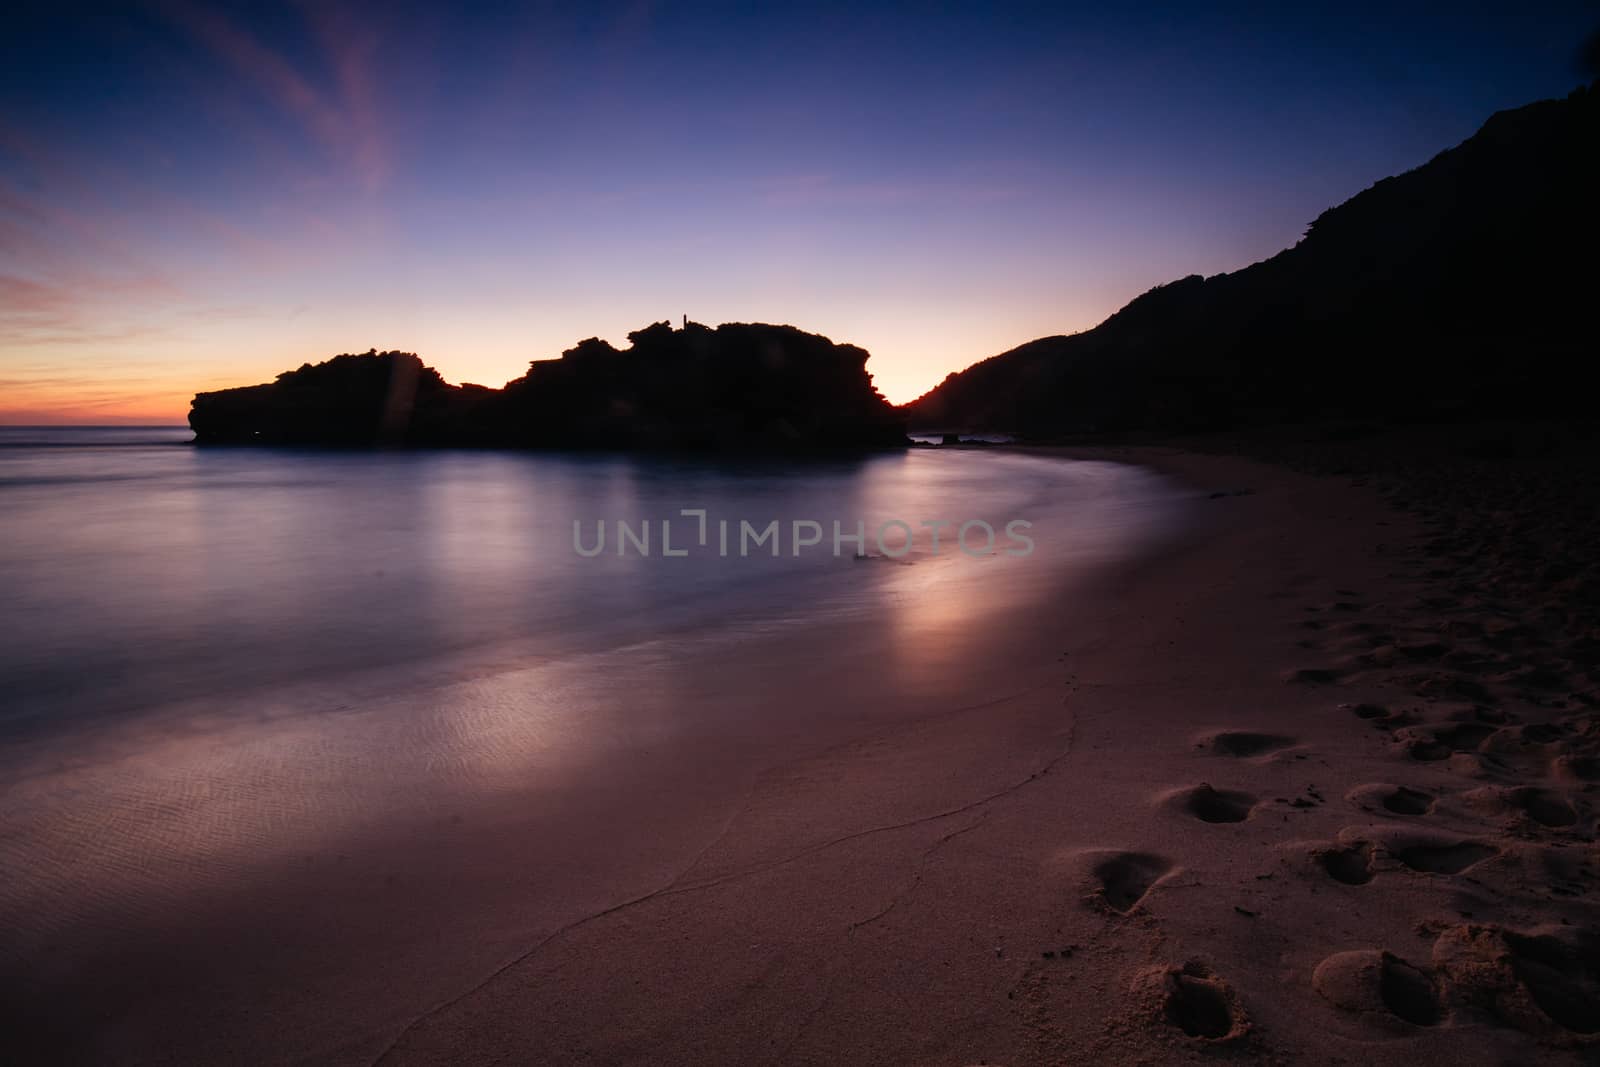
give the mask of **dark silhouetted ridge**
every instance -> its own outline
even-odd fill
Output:
[[[714,329],[691,322],[676,330],[664,321],[630,334],[626,350],[592,337],[554,359],[532,362],[527,373],[501,389],[449,384],[413,354],[398,352],[348,354],[279,375],[272,383],[196,395],[189,418],[198,442],[359,446],[500,446],[546,448],[689,449],[803,449],[896,447],[906,443],[902,416],[872,387],[865,350],[785,326],[728,323]]]
[[[1297,245],[1249,268],[1208,278],[1192,276],[1152,289],[1086,333],[1039,339],[954,374],[906,408],[913,429],[1004,430],[1039,437],[1084,431],[1195,430],[1328,418],[1409,421],[1489,416],[1592,415],[1596,409],[1597,198],[1600,178],[1600,93],[1590,89],[1494,115],[1472,138],[1414,170],[1382,181],[1317,218]]]

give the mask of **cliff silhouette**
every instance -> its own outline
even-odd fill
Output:
[[[1263,263],[1212,277],[1191,276],[1150,290],[1086,333],[1037,339],[961,371],[905,407],[912,429],[1011,431],[1034,437],[1093,431],[1191,431],[1323,419],[1402,421],[1559,415],[1591,417],[1596,407],[1597,192],[1600,188],[1600,91],[1589,86],[1566,97],[1495,114],[1473,137],[1408,173],[1385,179],[1315,219],[1300,242]]]
[[[728,323],[714,328],[687,321],[680,330],[661,322],[628,334],[629,347],[621,350],[598,338],[584,340],[555,359],[532,362],[526,374],[500,389],[450,384],[413,354],[402,352],[347,354],[281,374],[272,383],[196,394],[188,420],[199,444],[278,444],[348,446],[485,446],[602,449],[803,449],[896,447],[905,445],[904,418],[872,387],[865,350],[786,326]]]

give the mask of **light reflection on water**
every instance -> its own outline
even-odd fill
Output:
[[[755,628],[888,602],[911,628],[947,615],[975,615],[991,583],[971,580],[1007,566],[1041,571],[1044,560],[1126,546],[1129,528],[1166,522],[1164,487],[1130,468],[999,455],[926,451],[804,464],[483,452],[355,453],[196,449],[174,445],[184,431],[103,432],[117,444],[93,444],[94,432],[8,430],[0,438],[0,670],[8,691],[0,734],[48,732],[200,698],[224,708],[239,694],[363,673],[371,675],[490,647],[521,657],[590,653],[723,623]],[[831,522],[883,521],[984,518],[999,527],[1013,517],[1033,519],[1038,559],[977,561],[956,554],[949,530],[936,560],[922,531],[908,566],[833,557]],[[617,556],[614,535],[600,558],[581,558],[572,548],[572,521],[674,519],[674,542],[690,543],[695,520],[677,517],[684,507],[704,507],[713,519],[780,520],[784,555],[723,559],[697,546],[688,558]],[[824,525],[824,543],[791,556],[789,522],[811,518]],[[936,576],[961,586],[942,600],[915,593]]]
[[[1184,494],[1138,468],[1016,455],[925,451],[809,463],[459,452],[351,453],[175,448],[184,432],[126,433],[0,432],[0,752],[11,858],[41,871],[33,889],[51,892],[78,877],[105,882],[119,866],[169,885],[158,854],[225,878],[224,854],[267,857],[264,834],[299,848],[445,791],[561,786],[612,754],[688,733],[741,728],[721,715],[765,715],[780,702],[749,693],[809,693],[837,712],[939,700],[975,679],[980,637],[1002,644],[1019,604],[1053,589],[1063,573],[1089,573],[1173,528]],[[672,519],[688,558],[606,554],[584,559],[571,546],[572,521]],[[678,516],[682,507],[705,508],[711,520],[781,521],[782,555],[723,558],[694,544],[697,522]],[[1033,555],[966,557],[947,528],[937,554],[923,520],[983,519],[1000,531],[1013,517],[1032,521]],[[896,517],[918,529],[905,558],[833,556],[831,522],[875,526]],[[723,682],[759,642],[811,641],[792,661],[766,651],[772,676]],[[824,524],[824,543],[792,556],[789,523],[801,518]],[[865,675],[845,661],[851,654],[869,661]]]
[[[110,1004],[143,994],[146,971],[166,998],[142,1001],[157,1040],[189,1018],[212,1018],[224,1044],[274,1015],[257,1011],[268,990],[298,990],[284,1028],[325,1051],[347,1041],[345,1013],[399,996],[415,1012],[452,993],[449,964],[489,968],[506,942],[648,889],[717,836],[761,768],[942,711],[1028,690],[1014,645],[1049,667],[1053,620],[1036,603],[1178,527],[1187,495],[1138,468],[1001,453],[928,450],[818,463],[484,453],[339,453],[183,448],[184,433],[0,432],[0,871],[0,985],[38,1010],[84,1001],[106,979]],[[687,506],[729,521],[784,522],[784,556],[579,557],[570,544],[572,519],[670,520]],[[905,560],[834,558],[830,543],[789,555],[789,521],[875,525],[887,519],[1032,520],[1035,555],[969,558],[921,533]],[[166,955],[204,914],[193,973]],[[382,985],[392,972],[412,976],[402,995]]]
[[[805,692],[842,715],[942,698],[973,677],[977,636],[1005,633],[1006,615],[1068,571],[1090,571],[1143,545],[1175,523],[1183,494],[1137,468],[1005,454],[925,451],[808,463],[471,452],[349,453],[174,447],[182,432],[105,438],[0,434],[0,673],[8,696],[0,716],[0,785],[9,791],[2,857],[33,870],[29,904],[77,882],[147,895],[197,877],[228,880],[232,863],[268,863],[276,845],[303,850],[403,809],[467,791],[571,788],[600,763],[700,732],[714,737]],[[667,519],[685,558],[573,551],[572,521]],[[935,555],[924,519],[983,519],[1000,531],[1014,517],[1033,522],[1034,555],[971,558],[958,552],[952,527]],[[710,521],[781,522],[782,554],[724,558],[695,544],[697,524],[679,509],[706,508]],[[903,560],[832,554],[832,521],[873,528],[893,517],[919,531]],[[825,543],[791,554],[791,521],[823,523]],[[809,642],[793,660],[771,650],[787,641]]]

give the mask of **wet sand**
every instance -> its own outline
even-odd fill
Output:
[[[1439,601],[1424,520],[1394,510],[1372,488],[1241,460],[1146,451],[1120,454],[1204,485],[1212,512],[1189,543],[1124,571],[1076,604],[1057,633],[1059,675],[1052,690],[950,715],[869,745],[846,745],[754,788],[694,879],[568,930],[472,991],[417,1020],[384,1054],[391,1063],[507,1058],[575,1061],[996,1063],[1169,1062],[1228,1052],[1286,1062],[1487,1063],[1578,1060],[1593,1052],[1596,1015],[1592,766],[1597,740],[1588,708],[1529,701],[1516,666],[1483,649],[1486,604]],[[964,788],[936,771],[999,736],[1017,746],[1012,773]],[[818,826],[807,847],[772,850],[776,827]],[[858,818],[860,807],[890,791],[905,802],[877,818]]]
[[[102,937],[41,923],[11,941],[34,968],[10,999],[23,1023],[9,1032],[22,1062],[1125,1063],[1208,1059],[1221,1051],[1287,1062],[1523,1062],[1582,1058],[1595,1043],[1594,785],[1600,742],[1571,663],[1547,677],[1514,639],[1522,604],[1486,604],[1443,589],[1438,532],[1367,485],[1242,459],[1147,448],[1096,453],[1161,469],[1201,490],[1184,539],[1070,583],[1029,575],[978,585],[946,615],[919,613],[886,630],[881,619],[654,663],[614,679],[631,713],[588,732],[606,776],[584,775],[585,753],[509,758],[502,797],[436,792],[408,804],[405,767],[382,785],[395,813],[323,847],[267,856],[238,840],[192,874],[215,889],[174,910],[134,893],[149,921],[133,922],[109,877]],[[432,705],[488,708],[516,687],[503,675],[429,693]],[[294,756],[296,719],[248,757]],[[367,723],[410,720],[377,701]],[[704,710],[691,727],[672,711],[686,701]],[[490,729],[493,715],[450,728]]]

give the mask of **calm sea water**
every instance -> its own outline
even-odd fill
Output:
[[[1036,571],[1068,552],[1093,561],[1170,527],[1182,494],[1138,468],[1006,454],[925,451],[811,463],[474,452],[382,453],[194,448],[185,429],[1,429],[0,437],[0,737],[71,731],[201,698],[219,715],[253,691],[356,676],[400,678],[431,663],[492,649],[501,660],[586,653],[713,627],[749,630],[870,609],[887,596],[909,596],[907,564],[920,575],[916,596],[930,596],[927,579],[972,577],[986,563],[954,551],[952,527],[935,555],[924,521],[983,519],[999,531],[1012,519],[1030,520],[1035,556],[1003,563]],[[918,530],[913,552],[896,566],[832,554],[832,522],[851,533],[858,518],[869,526],[897,518]],[[738,523],[780,521],[781,554],[717,555],[717,519]],[[617,552],[615,521],[652,523],[652,555]],[[824,542],[794,555],[790,535],[795,519],[819,522]],[[606,552],[589,559],[574,550],[574,520],[591,548],[597,521],[607,525]],[[687,557],[662,558],[659,525],[664,518]],[[705,548],[685,508],[705,508],[711,524]],[[996,547],[1021,549],[1001,532]]]
[[[0,888],[0,995],[27,1023],[0,1040],[76,1049],[55,1058],[86,1062],[367,1062],[404,1020],[448,1000],[556,929],[682,877],[729,828],[758,786],[826,789],[826,752],[883,753],[883,737],[1004,705],[993,732],[928,765],[895,767],[873,805],[985,794],[1030,763],[1039,740],[1059,735],[1062,626],[1092,627],[1101,597],[1083,594],[1111,565],[1187,524],[1189,494],[1136,467],[1031,456],[1010,450],[933,450],[813,463],[476,452],[374,453],[192,448],[184,430],[36,430],[0,429]],[[1033,555],[960,554],[947,527],[938,553],[924,521],[1032,522]],[[876,526],[892,518],[917,530],[911,552],[832,553],[832,524]],[[717,520],[780,525],[783,554],[719,555]],[[777,822],[755,835],[778,849],[801,849],[824,824]],[[652,523],[651,555],[616,553],[615,522]],[[609,524],[608,550],[589,559],[573,548],[572,522]],[[793,554],[792,523],[817,522],[824,542]],[[665,518],[685,556],[662,557],[659,524]],[[681,509],[704,509],[710,524],[707,547]]]

